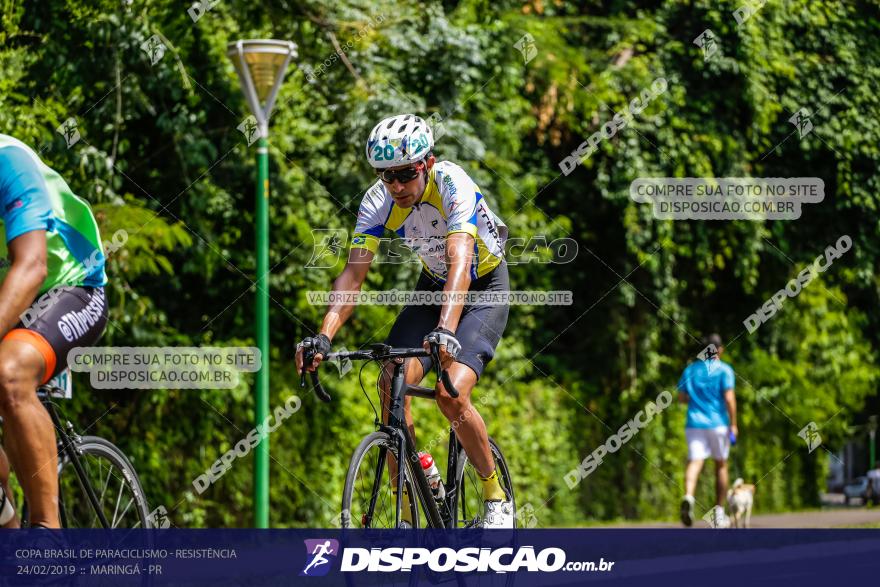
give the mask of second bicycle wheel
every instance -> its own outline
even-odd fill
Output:
[[[73,462],[66,454],[59,468],[59,506],[62,528],[102,528],[103,524],[88,494],[87,486],[89,487],[103,513],[109,528],[150,528],[149,511],[146,498],[134,468],[123,452],[109,441],[93,436],[84,436],[77,443],[78,461],[85,479],[81,479]]]
[[[400,470],[396,444],[389,435],[383,432],[374,432],[363,439],[353,454],[346,477],[343,495],[341,522],[342,528],[377,528],[390,529],[395,527],[396,502],[390,486],[392,481],[389,471],[389,461]],[[415,492],[407,478],[404,485],[410,498],[410,516],[412,527],[417,528],[419,523]]]

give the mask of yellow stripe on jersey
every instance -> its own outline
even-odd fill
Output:
[[[486,246],[482,238],[476,237],[476,241],[478,250],[478,257],[477,276],[480,277],[487,274],[497,267],[501,263],[502,259],[501,257],[497,257],[490,252]]]
[[[448,218],[446,212],[443,208],[442,199],[439,190],[435,180],[435,170],[432,168],[429,179],[429,182],[422,199],[420,203],[424,203],[429,204],[439,210],[444,220]]]
[[[401,227],[412,212],[414,208],[402,208],[393,203],[389,217],[385,223],[385,227],[390,230],[395,231]]]
[[[455,227],[447,232],[447,236],[451,234],[458,233],[466,233],[476,238],[478,230],[477,231],[477,226],[471,223],[465,223]],[[480,240],[482,243],[482,239],[477,239]]]

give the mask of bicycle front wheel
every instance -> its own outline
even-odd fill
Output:
[[[385,432],[374,432],[363,439],[353,454],[346,477],[343,495],[341,522],[342,528],[377,528],[390,529],[396,527],[396,500],[391,490],[392,480],[389,470],[389,464],[393,464],[401,474],[405,474],[405,463],[402,467],[398,458],[396,442]],[[407,475],[405,475],[405,487],[410,499],[410,518],[412,527],[417,528],[419,524],[415,493]]]
[[[147,501],[135,469],[122,451],[110,442],[100,437],[86,436],[80,439],[73,448],[77,453],[77,461],[82,472],[78,471],[76,465],[66,453],[59,467],[59,506],[62,528],[104,528],[105,524],[92,501],[93,497],[105,520],[108,528],[151,528]]]

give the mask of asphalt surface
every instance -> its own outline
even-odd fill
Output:
[[[848,507],[836,507],[818,511],[813,511],[777,514],[761,514],[753,513],[751,520],[751,528],[832,528],[857,526],[873,524],[880,525],[880,508]],[[681,523],[669,522],[643,522],[625,523],[615,524],[601,527],[618,528],[682,528]],[[698,518],[695,522],[693,528],[709,528],[708,523]]]

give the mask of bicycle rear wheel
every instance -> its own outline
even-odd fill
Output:
[[[85,478],[81,479],[73,463],[65,453],[59,468],[59,506],[62,528],[103,528],[102,522],[88,495],[86,484],[90,486],[110,528],[151,528],[148,504],[136,471],[124,453],[117,447],[103,438],[85,435],[74,445]]]
[[[406,466],[401,467],[398,459],[396,442],[385,432],[374,432],[363,439],[352,456],[347,474],[343,493],[341,523],[342,528],[395,528],[396,520],[396,502],[391,489],[391,480],[387,461],[391,459],[397,466],[399,473],[404,474]],[[406,490],[410,498],[410,514],[413,528],[418,528],[419,522],[416,495],[406,473],[405,482]]]
[[[481,526],[484,513],[482,494],[482,486],[478,474],[462,448],[458,456],[458,464],[456,474],[456,485],[458,493],[452,501],[451,513],[455,528],[472,528]],[[512,482],[506,461],[496,442],[490,436],[489,444],[501,485],[509,497],[514,514],[514,528],[517,524],[516,505]]]

